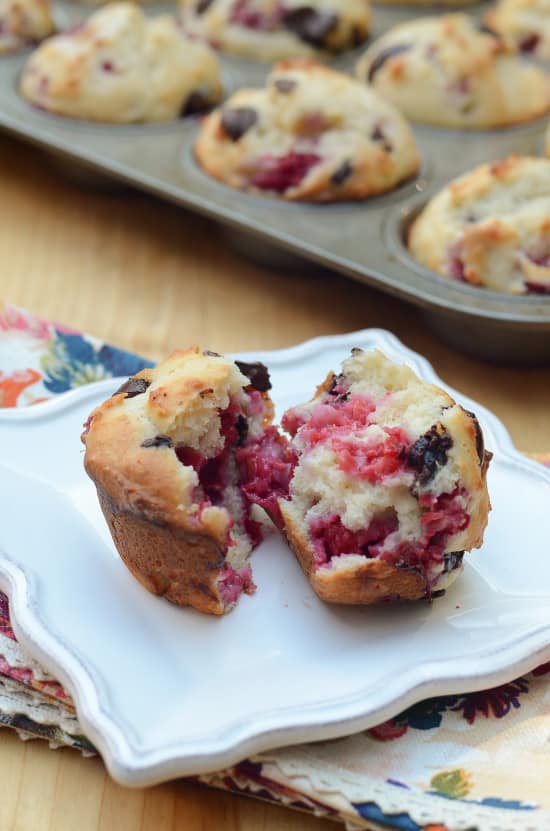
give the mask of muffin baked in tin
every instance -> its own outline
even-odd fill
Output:
[[[104,122],[127,123],[164,121],[206,109],[219,101],[222,93],[219,64],[216,55],[207,45],[189,38],[182,30],[175,18],[168,15],[148,19],[134,3],[115,3],[98,10],[74,29],[56,35],[45,42],[32,54],[25,67],[21,78],[20,91],[25,98],[42,109],[61,115]]]
[[[207,39],[223,51],[256,59],[270,61],[296,56],[311,56],[326,53],[337,53],[358,45],[366,40],[370,28],[371,12],[368,0],[261,0],[180,0],[182,18],[187,31]]]
[[[55,28],[50,3],[46,0],[0,0],[0,55],[12,52],[35,44],[52,34]]]
[[[518,49],[539,59],[550,60],[550,0],[500,0],[497,4],[487,12],[485,18],[487,25],[511,42]]]
[[[453,14],[437,17],[427,17],[401,23],[372,44],[357,64],[357,75],[400,109],[411,120],[436,126],[471,129],[508,126],[532,120],[550,110],[550,77],[541,69],[520,60],[498,35],[484,29],[473,17],[462,14]]]
[[[408,241],[409,250],[416,260],[444,277],[495,291],[516,294],[550,295],[550,159],[513,156],[504,160],[482,165],[450,183],[431,199],[411,226]]]
[[[278,63],[269,76],[265,88],[239,90],[220,108],[206,117],[195,146],[196,157],[203,168],[212,176],[235,188],[254,193],[281,197],[288,200],[326,202],[362,199],[388,191],[418,171],[419,159],[413,134],[404,117],[374,92],[348,76],[306,59],[295,59]]]

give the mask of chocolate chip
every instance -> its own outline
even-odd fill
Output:
[[[540,41],[540,35],[536,34],[531,34],[533,35],[528,36],[520,42],[519,47],[521,51],[529,53],[535,51]]]
[[[366,29],[356,26],[352,28],[351,40],[352,46],[355,47],[359,46],[364,43],[368,36],[368,32]]]
[[[265,392],[271,389],[271,386],[268,369],[265,365],[259,362],[249,363],[238,361],[235,362],[242,374],[248,378],[252,387],[261,392]]]
[[[285,12],[283,19],[283,25],[299,37],[303,41],[317,47],[324,47],[326,36],[337,26],[338,20],[337,14],[317,11],[309,6],[304,6]]]
[[[173,443],[170,437],[163,435],[157,435],[152,438],[146,439],[142,442],[141,447],[147,448],[152,447],[173,447]]]
[[[113,395],[116,395],[122,393],[126,393],[126,398],[131,398],[136,396],[145,392],[150,385],[150,382],[142,378],[139,378],[132,376],[126,382],[125,381]]]
[[[289,78],[283,78],[275,80],[274,85],[279,92],[285,94],[289,93],[295,89],[297,85],[296,81]]]
[[[370,137],[372,141],[378,142],[382,143],[384,150],[389,153],[393,151],[393,146],[379,125],[376,125],[371,133]]]
[[[236,421],[236,427],[238,435],[238,444],[239,446],[243,444],[247,437],[249,428],[247,420],[240,414],[239,414]]]
[[[485,34],[489,35],[499,40],[500,40],[500,35],[493,29],[485,23],[479,23],[477,27],[479,32]]]
[[[467,415],[473,420],[476,437],[476,449],[480,464],[481,465],[483,464],[485,453],[483,434],[481,428],[477,419],[474,413],[463,408],[462,408]]]
[[[201,15],[208,10],[208,9],[212,4],[215,0],[200,0],[196,3],[195,10],[197,15]]]
[[[447,552],[443,555],[443,559],[444,565],[443,573],[447,573],[456,569],[461,566],[463,559],[464,551],[458,551],[456,552]]]
[[[222,356],[218,353],[213,351],[207,350],[203,350],[203,353],[201,353],[205,356],[214,357],[220,357]]]
[[[212,107],[212,103],[204,92],[196,91],[191,93],[185,102],[180,112],[180,117],[183,117],[200,113],[203,113]]]
[[[345,160],[340,166],[331,177],[331,182],[336,185],[341,185],[351,176],[353,172],[353,168],[351,163],[349,160]]]
[[[418,472],[418,479],[421,484],[425,484],[431,480],[439,467],[445,466],[447,459],[447,451],[453,446],[453,442],[442,423],[433,426],[414,443],[407,458],[408,465]]]
[[[444,596],[446,594],[446,590],[444,589],[439,589],[441,590],[432,591],[430,594],[430,599],[433,599]]]
[[[236,142],[255,124],[258,118],[257,111],[252,108],[246,107],[238,108],[225,108],[222,112],[221,122],[223,129],[232,141]]]
[[[368,72],[368,80],[371,84],[376,74],[389,59],[399,54],[405,53],[410,50],[410,46],[406,44],[396,44],[380,51],[377,56],[373,59]]]

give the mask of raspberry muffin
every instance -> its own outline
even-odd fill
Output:
[[[419,159],[412,131],[405,120],[393,107],[364,85],[343,74],[305,59],[281,61],[268,78],[265,89],[244,89],[234,94],[222,108],[210,114],[205,120],[195,148],[198,161],[209,174],[232,187],[258,194],[277,196],[294,201],[328,202],[362,199],[388,191],[418,171]]]
[[[405,22],[393,28],[370,47],[357,65],[357,74],[401,110],[411,120],[437,126],[459,128],[481,128],[502,127],[531,120],[550,111],[550,77],[539,68],[521,61],[499,36],[479,25],[475,19],[462,14],[451,14],[438,17],[427,17]]]
[[[85,22],[73,29],[50,38],[33,53],[24,69],[20,87],[22,95],[41,109],[70,117],[97,121],[123,123],[164,121],[206,109],[221,98],[220,70],[216,56],[206,45],[189,39],[183,32],[175,19],[167,15],[149,20],[134,3],[115,3],[97,11]]]
[[[550,159],[513,156],[505,160],[483,165],[451,182],[430,200],[411,227],[408,242],[410,252],[416,260],[444,277],[495,291],[516,294],[550,294]]]
[[[55,29],[49,3],[45,0],[0,0],[0,54],[8,53],[25,47],[34,45],[50,35]]]
[[[196,347],[176,352],[154,369],[145,369],[127,381],[117,392],[93,412],[86,424],[82,438],[86,448],[84,467],[96,486],[99,500],[118,552],[130,571],[148,590],[180,605],[190,605],[202,612],[219,615],[231,610],[242,592],[251,593],[255,589],[247,557],[262,538],[262,525],[253,515],[252,504],[242,490],[246,483],[242,480],[234,457],[238,449],[262,445],[268,458],[280,439],[271,424],[273,408],[268,393],[270,386],[268,372],[262,364],[234,363],[214,353],[203,353]],[[262,481],[266,493],[276,492],[276,485],[270,483],[268,470],[264,467]]]
[[[367,604],[432,597],[448,587],[461,571],[464,551],[481,546],[490,506],[485,477],[491,454],[485,452],[481,430],[475,416],[456,404],[445,391],[418,378],[408,367],[394,364],[380,352],[354,349],[337,376],[331,372],[309,403],[292,408],[285,413],[282,426],[292,435],[291,448],[296,458],[286,497],[278,499],[282,528],[314,590],[323,600],[334,603]]]
[[[489,26],[512,43],[521,51],[544,60],[550,60],[550,0],[501,0],[486,13],[485,20]]]
[[[183,22],[188,31],[206,39],[224,51],[269,62],[287,57],[334,53],[357,46],[366,40],[369,29],[371,14],[368,0],[310,0],[306,3],[302,0],[180,0]]]

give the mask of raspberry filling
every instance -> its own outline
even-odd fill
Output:
[[[334,557],[349,554],[359,554],[369,557],[375,556],[375,552],[370,547],[382,544],[388,535],[397,530],[398,522],[395,512],[391,512],[386,516],[381,516],[372,520],[368,527],[355,532],[350,530],[343,525],[340,517],[336,514],[315,520],[310,525],[310,531],[314,549],[314,559],[316,568],[325,565]]]
[[[211,506],[224,506],[226,490],[232,483],[240,486],[243,511],[242,524],[253,548],[262,541],[262,525],[251,517],[252,503],[244,493],[242,481],[235,482],[236,476],[231,464],[236,448],[246,440],[248,429],[248,422],[240,407],[232,402],[229,407],[220,413],[221,425],[220,432],[224,439],[224,445],[220,453],[212,458],[207,458],[193,448],[181,446],[175,448],[176,455],[182,464],[193,467],[199,479],[199,492],[194,496],[201,509]],[[253,584],[251,574],[242,569],[238,573],[226,562],[224,573],[220,579],[220,590],[236,592],[236,587],[241,586],[238,592],[252,590]],[[263,406],[263,399],[257,391],[252,390],[249,395],[248,415],[258,414]],[[229,526],[227,544],[228,548],[236,544],[231,535],[232,522]]]
[[[376,422],[376,404],[364,396],[349,393],[340,379],[334,379],[332,387],[323,400],[310,411],[299,407],[288,410],[283,419],[283,426],[291,435],[296,436],[303,456],[322,443],[334,452],[337,466],[355,480],[363,480],[372,485],[405,485],[419,502],[421,534],[413,541],[399,540],[399,521],[395,508],[389,507],[371,520],[365,528],[352,530],[344,525],[341,517],[335,512],[316,517],[309,522],[310,538],[313,546],[315,567],[330,567],[333,558],[352,554],[384,559],[399,568],[415,570],[424,576],[428,593],[442,570],[447,541],[468,526],[470,518],[464,507],[466,500],[466,490],[457,488],[450,493],[434,494],[429,491],[418,493],[419,486],[425,486],[447,462],[447,455],[454,443],[442,424],[433,425],[425,434],[414,441],[402,427],[380,426],[370,438],[364,431]]]
[[[279,498],[288,498],[289,486],[297,460],[297,454],[290,446],[287,439],[279,434],[276,428],[270,426],[258,440],[252,441],[237,449],[236,458],[242,481],[241,490],[249,505],[256,504],[263,508],[277,526],[282,526],[283,522],[278,503]]]
[[[312,168],[321,161],[321,157],[313,153],[291,152],[283,156],[278,157],[268,154],[259,158],[256,171],[250,180],[251,184],[261,189],[283,192],[300,184]]]
[[[278,3],[271,12],[260,11],[256,10],[250,6],[249,0],[235,0],[231,9],[229,22],[235,24],[254,30],[271,31],[278,27],[284,15],[284,8]]]
[[[253,594],[256,590],[256,586],[253,581],[251,567],[247,566],[237,571],[230,565],[226,563],[224,566],[224,570],[218,580],[218,587],[221,598],[223,602],[226,606],[234,604],[237,600],[242,592],[249,594]]]

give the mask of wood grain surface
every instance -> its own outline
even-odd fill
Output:
[[[286,271],[258,266],[235,253],[213,223],[137,192],[85,188],[68,179],[51,158],[32,148],[0,136],[0,297],[37,313],[94,334],[115,344],[158,360],[173,348],[194,343],[219,351],[268,349],[287,346],[320,334],[340,333],[371,326],[388,328],[412,348],[424,354],[448,383],[489,407],[504,421],[519,448],[530,451],[550,450],[550,369],[496,367],[458,354],[429,334],[419,310],[342,277],[310,268]],[[52,751],[39,742],[24,743],[5,729],[0,735],[0,830],[5,831],[165,831],[209,829],[239,831],[324,831],[335,824],[262,803],[179,782],[142,790],[124,789],[110,781],[99,759],[84,759],[71,750]]]

